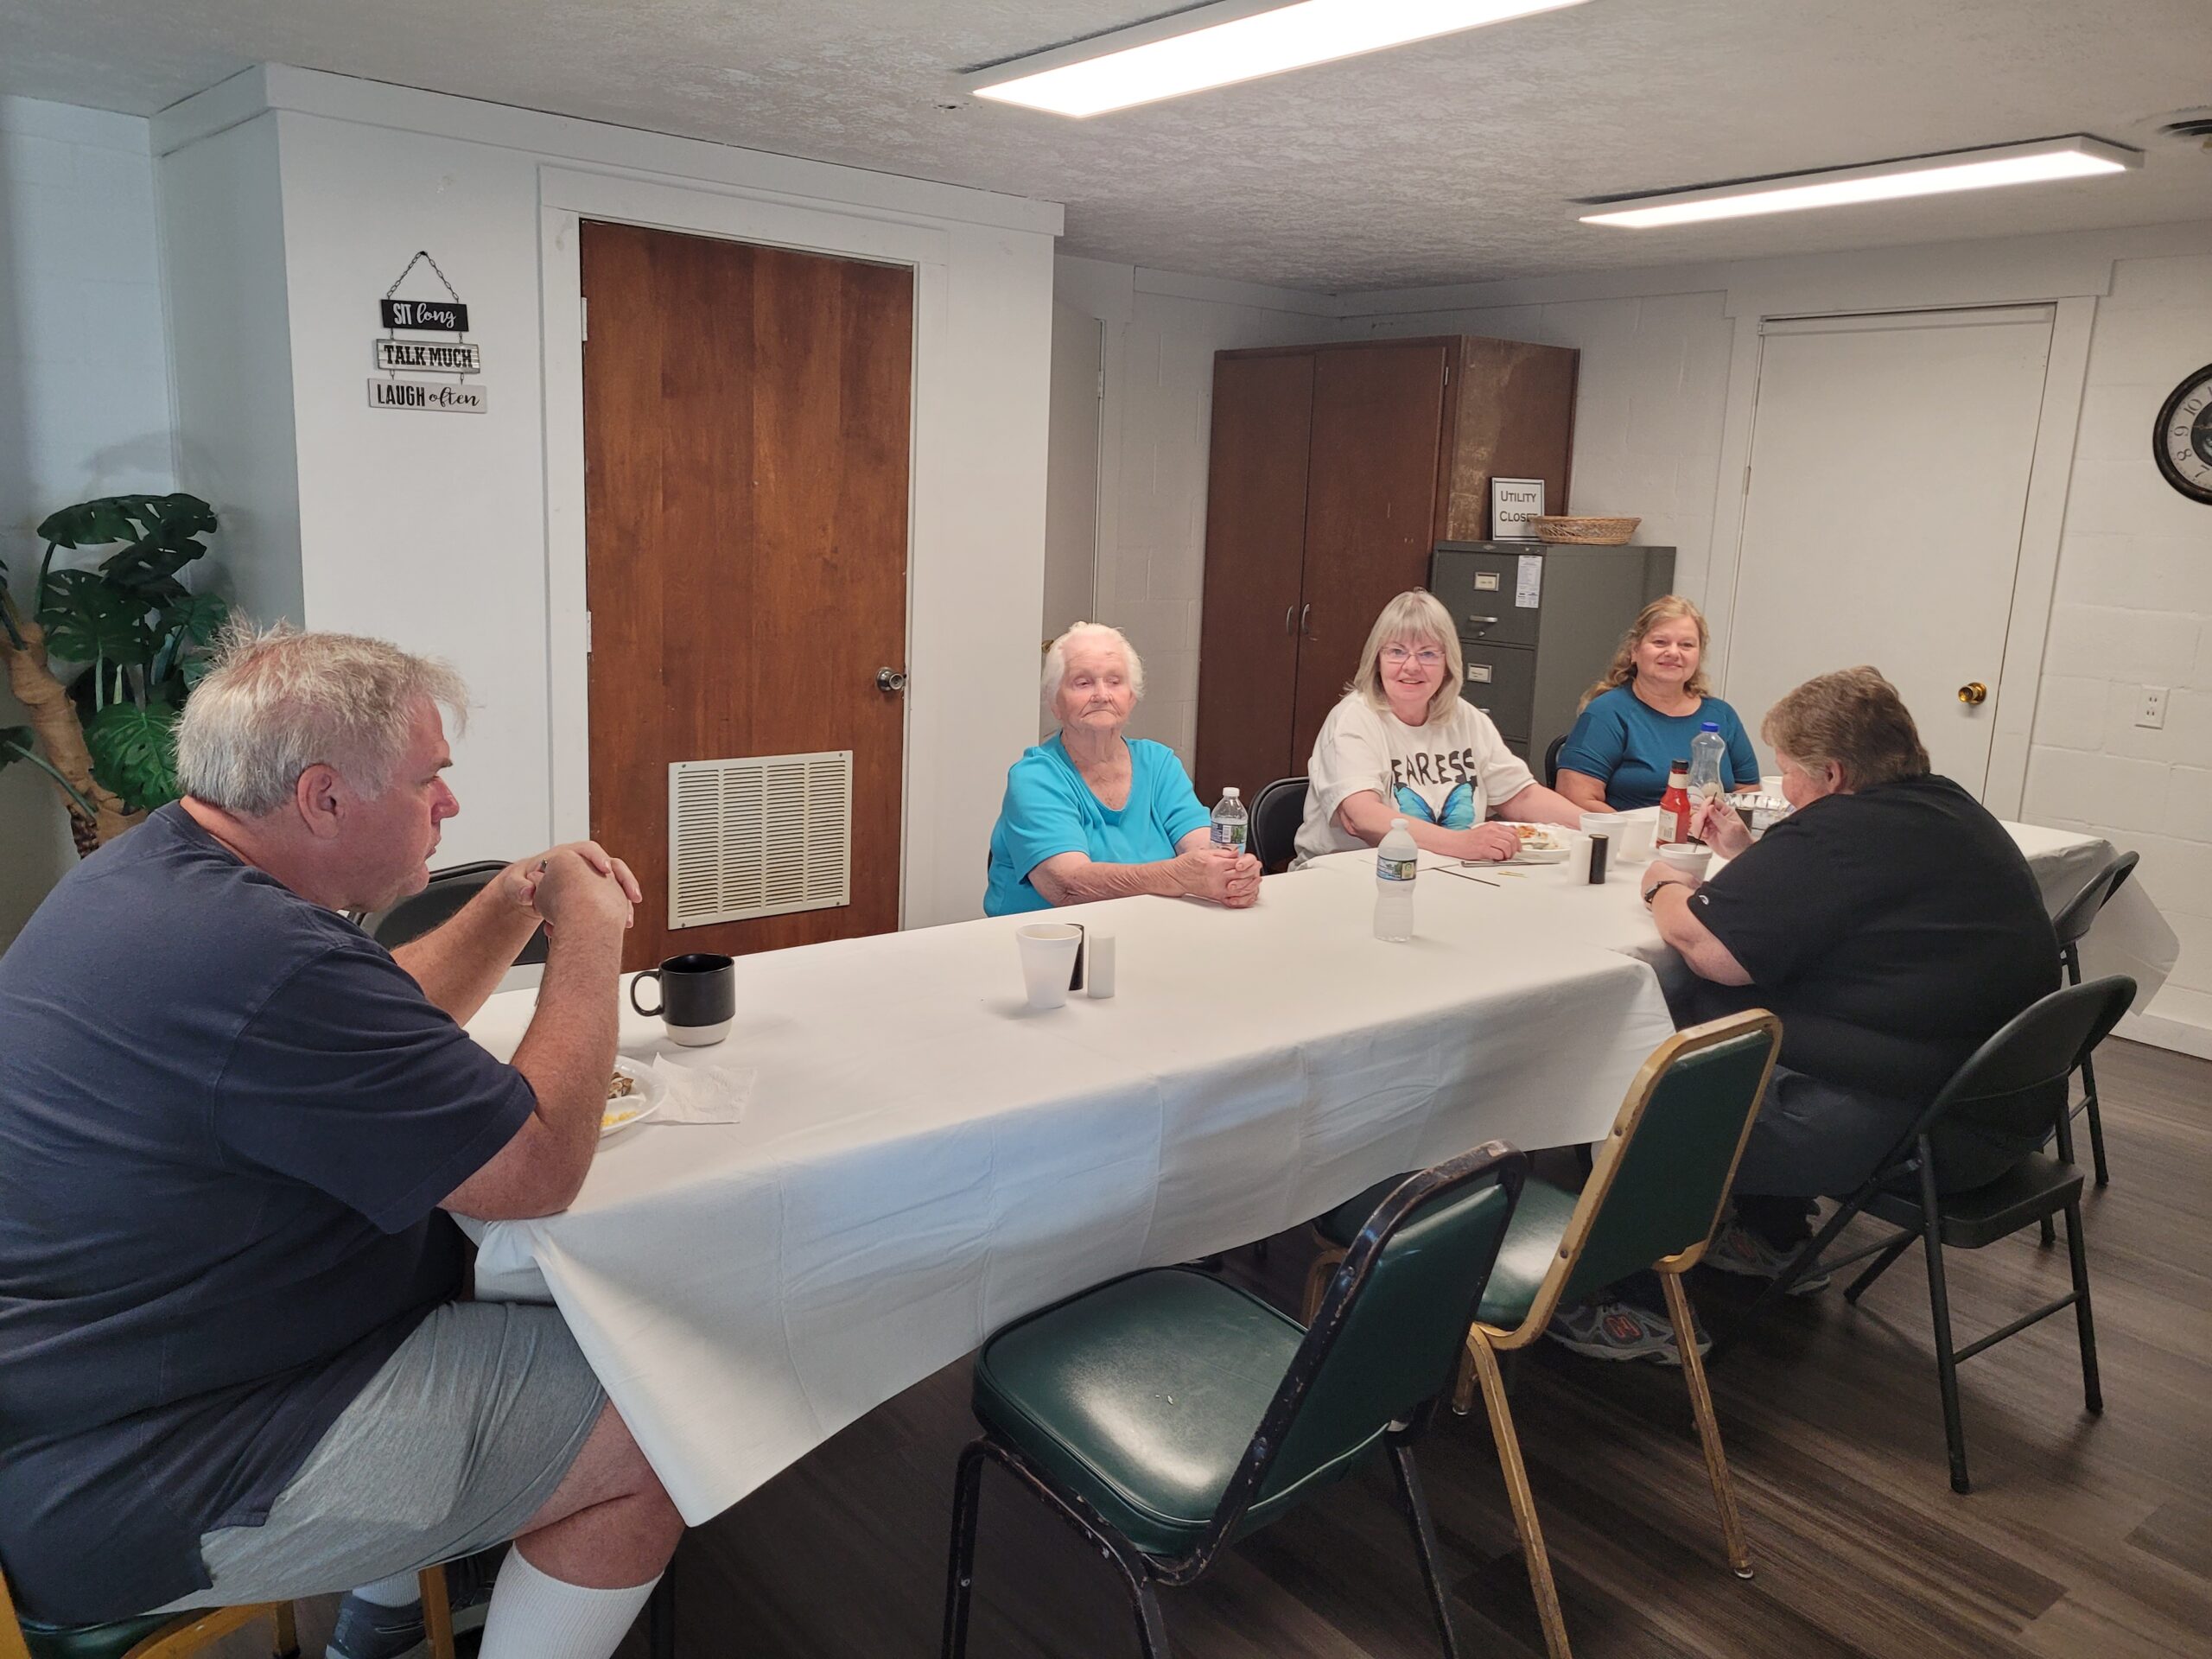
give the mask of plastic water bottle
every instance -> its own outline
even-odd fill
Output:
[[[1414,935],[1414,889],[1418,867],[1418,850],[1403,817],[1395,817],[1378,848],[1374,932],[1376,938],[1389,942],[1408,942]]]
[[[1213,846],[1226,848],[1239,856],[1245,852],[1249,837],[1249,814],[1241,801],[1239,791],[1235,787],[1226,787],[1211,816],[1211,840]]]
[[[1702,721],[1699,734],[1692,740],[1688,793],[1691,804],[1717,798],[1723,792],[1721,765],[1726,746],[1717,722]]]

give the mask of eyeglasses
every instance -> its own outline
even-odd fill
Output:
[[[1409,659],[1425,669],[1435,668],[1444,662],[1444,652],[1433,647],[1414,651],[1402,645],[1393,645],[1383,647],[1380,653],[1381,660],[1389,667],[1402,667]]]

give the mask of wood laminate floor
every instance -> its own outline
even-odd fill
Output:
[[[1541,1344],[1520,1370],[1514,1404],[1576,1652],[1585,1659],[1821,1659],[2212,1655],[2212,1064],[2114,1041],[2100,1058],[2113,1184],[2088,1200],[2087,1231],[2107,1411],[2085,1414],[2072,1321],[2062,1314],[1967,1363],[1961,1378],[1974,1492],[1949,1491],[1923,1274],[1916,1249],[1852,1310],[1835,1289],[1788,1306],[1712,1371],[1757,1573],[1748,1584],[1727,1572],[1680,1376],[1648,1366],[1594,1364]],[[890,1401],[685,1541],[679,1556],[678,1650],[683,1659],[882,1659],[936,1651],[954,1457],[973,1432],[964,1362]],[[1389,1659],[1437,1652],[1410,1547],[1379,1466],[1239,1547],[1208,1581],[1165,1596],[1169,1633],[1182,1659]],[[1135,1650],[1109,1570],[1039,1507],[986,1475],[975,1659],[1114,1659]],[[1444,1418],[1420,1452],[1467,1654],[1524,1659],[1543,1653],[1485,1420]],[[2065,1252],[2037,1249],[2032,1230],[1987,1250],[1949,1256],[1951,1297],[1961,1341],[2063,1291]],[[1307,1254],[1287,1234],[1259,1264],[1241,1252],[1230,1267],[1289,1306]],[[1718,1325],[1748,1291],[1705,1274],[1692,1293]]]

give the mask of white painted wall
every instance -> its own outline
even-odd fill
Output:
[[[172,489],[175,470],[148,123],[139,118],[15,97],[0,97],[0,556],[10,566],[19,601],[28,600],[41,550],[34,526],[54,509],[99,495]],[[55,794],[41,775],[20,764],[0,777],[0,950],[75,859]],[[22,723],[22,708],[0,688],[0,727]]]
[[[2177,383],[2212,358],[2212,248],[2200,253],[2124,259],[2115,264],[2110,294],[2098,302],[2063,532],[2056,594],[2028,775],[2026,811],[2035,821],[2092,831],[2143,854],[2138,874],[2183,939],[2181,963],[2151,1012],[2201,1033],[2197,1052],[2212,1052],[2212,508],[2187,500],[2164,483],[2151,456],[2150,435],[2158,408]],[[2139,728],[2134,718],[2145,685],[2164,685],[2171,692],[2164,729]]]
[[[585,830],[581,791],[564,787],[583,747],[582,588],[549,562],[549,510],[568,511],[573,409],[549,408],[548,353],[573,350],[573,312],[550,314],[548,191],[590,185],[615,207],[600,216],[665,224],[725,209],[750,223],[837,224],[849,240],[926,244],[916,386],[905,899],[909,925],[957,919],[980,910],[980,859],[1010,760],[1033,737],[1036,629],[1041,603],[1052,268],[1058,207],[268,65],[156,118],[163,177],[195,196],[243,189],[253,223],[281,225],[284,342],[236,378],[215,361],[178,358],[183,403],[211,410],[289,395],[298,529],[253,543],[264,592],[295,582],[307,625],[378,633],[449,658],[471,680],[476,707],[454,775],[464,807],[446,842],[454,859],[502,855]],[[379,299],[417,249],[429,249],[471,309],[471,336],[483,344],[490,407],[484,416],[402,415],[370,410],[365,391]],[[213,293],[233,279],[268,282],[265,258],[200,244],[171,250],[179,292]],[[276,200],[239,158],[217,166],[200,159],[248,129],[274,131]],[[255,504],[274,531],[286,507],[280,480],[263,480]],[[212,461],[195,443],[186,450],[188,480]]]
[[[1188,768],[1194,761],[1199,605],[1202,588],[1213,355],[1218,350],[1332,340],[1338,334],[1325,296],[1062,256],[1055,262],[1058,299],[1100,319],[1105,327],[1105,388],[1100,450],[1096,619],[1122,628],[1144,658],[1147,687],[1129,732],[1173,746]]]

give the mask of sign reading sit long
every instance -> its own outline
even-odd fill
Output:
[[[380,303],[384,326],[387,328],[452,333],[466,333],[468,327],[467,305],[458,301],[430,301],[385,298]]]

